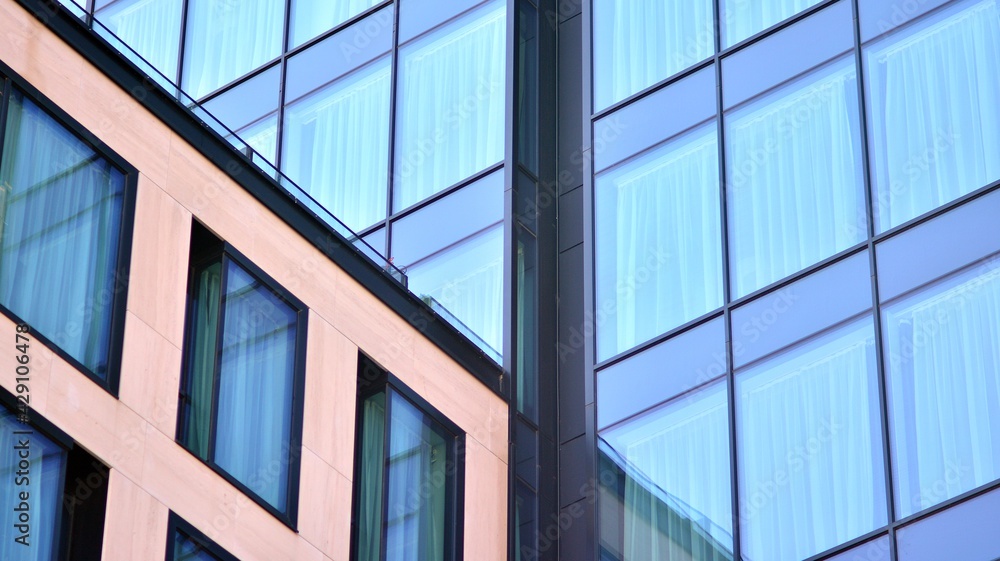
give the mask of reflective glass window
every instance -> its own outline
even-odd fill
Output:
[[[656,559],[688,559],[700,561],[731,561],[733,548],[729,432],[726,385],[723,379],[668,403],[604,433],[601,448],[602,474],[601,531],[606,547],[619,553],[618,561],[644,561]],[[608,481],[608,473],[617,474],[617,481]]]
[[[123,305],[118,296],[124,294],[124,279],[119,270],[123,256],[121,236],[126,215],[126,183],[124,174],[22,94],[14,90],[7,100],[7,118],[0,172],[0,218],[3,224],[0,239],[0,303],[104,382],[108,382],[115,304]]]
[[[1000,513],[1000,490],[993,490],[899,529],[896,533],[896,547],[899,561],[938,561],[949,559],[968,561],[977,560],[995,560],[1000,558],[1000,542],[996,536],[996,521]]]
[[[187,9],[183,68],[181,86],[193,99],[199,99],[278,56],[282,50],[285,0],[234,1],[228,0],[190,0]]]
[[[934,505],[1000,477],[1000,258],[993,257],[908,295],[884,307],[883,318],[889,398],[889,407],[897,515],[903,517]]]
[[[182,0],[119,0],[102,9],[96,11],[95,15],[100,22],[168,78],[176,84],[181,32]]]
[[[1000,97],[1000,8],[994,0],[957,2],[950,8],[905,27],[866,47],[865,57],[872,167],[878,227],[883,232],[1000,178],[1000,108],[996,102]]]
[[[869,317],[811,339],[736,374],[740,509],[742,549],[747,559],[795,561],[820,553],[887,524],[887,515],[873,321]]]
[[[389,158],[389,128],[391,77],[390,59],[386,57],[342,77],[286,107],[282,161],[282,170],[295,182],[352,229],[360,230],[385,217]]]
[[[594,98],[595,110],[601,110],[674,74],[712,55],[714,51],[714,27],[713,4],[710,0],[594,0]]]
[[[395,209],[400,210],[503,160],[504,155],[505,117],[506,6],[504,2],[493,1],[401,47],[398,73],[395,162],[393,176]]]
[[[722,44],[723,48],[729,47],[794,15],[818,3],[822,0],[721,0],[721,16]]]
[[[598,324],[598,359],[608,358],[721,306],[723,297],[720,201],[717,126],[713,123],[675,139],[597,178],[597,308],[606,314],[607,321]]]
[[[379,3],[382,0],[292,0],[291,4],[289,50],[296,47],[328,30],[330,30]],[[392,21],[378,23],[391,26]]]

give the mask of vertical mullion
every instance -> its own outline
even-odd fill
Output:
[[[385,189],[387,194],[383,253],[387,261],[392,259],[391,248],[391,237],[390,218],[393,214],[395,181],[393,176],[395,167],[397,98],[399,63],[399,32],[400,10],[399,2],[394,2],[392,6],[393,12],[393,35],[390,68],[389,147],[387,184],[380,187]]]
[[[380,561],[386,561],[387,557],[387,543],[388,525],[389,495],[390,448],[392,409],[392,402],[396,391],[386,383],[385,392],[385,419],[383,429],[383,458],[382,491],[382,506],[380,516],[382,521],[381,528],[381,542],[379,550],[379,557]]]
[[[294,0],[285,0],[285,19],[283,29],[282,51],[279,61],[280,68],[279,73],[279,86],[276,125],[276,145],[273,165],[282,175],[283,132],[286,92],[288,50],[290,49],[290,31],[292,12],[292,4]]]
[[[885,372],[885,354],[882,334],[883,330],[881,318],[879,289],[878,285],[876,248],[874,243],[875,229],[875,193],[872,185],[870,155],[868,144],[867,106],[865,92],[864,59],[862,49],[859,0],[852,0],[855,59],[857,78],[859,119],[860,125],[863,176],[864,180],[868,244],[872,297],[872,310],[875,334],[876,368],[882,441],[885,494],[890,560],[897,559],[894,492],[888,406],[888,383]]]
[[[216,465],[215,458],[215,452],[217,436],[217,420],[219,405],[219,391],[221,375],[221,366],[226,314],[225,309],[227,302],[228,266],[230,261],[227,255],[223,253],[220,260],[221,266],[220,276],[219,313],[215,350],[212,386],[213,387],[211,408],[212,412],[209,419],[209,446],[206,461],[211,465]]]
[[[186,31],[187,21],[189,14],[189,5],[191,0],[182,0],[182,9],[179,33],[180,33],[180,38],[179,42],[177,66],[174,85],[176,86],[178,91],[174,93],[178,100],[181,100],[182,79],[184,68],[184,58],[187,47],[187,35]]]

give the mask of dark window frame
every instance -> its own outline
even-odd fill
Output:
[[[305,372],[308,319],[307,306],[229,243],[218,238],[196,219],[192,233],[192,249],[188,270],[188,291],[185,318],[184,343],[178,401],[178,410],[175,439],[177,443],[243,493],[294,531],[297,531],[298,508],[304,415]],[[289,452],[287,457],[289,474],[286,492],[286,508],[284,512],[272,505],[212,460],[217,436],[218,392],[213,392],[211,424],[209,431],[209,452],[207,458],[202,458],[182,440],[188,420],[192,378],[189,372],[193,338],[193,309],[199,273],[208,265],[217,262],[221,263],[221,283],[225,288],[227,263],[232,261],[296,312],[296,327],[291,404],[292,414],[289,436]],[[224,331],[224,324],[220,323],[216,345],[216,371],[213,383],[218,390],[219,347]],[[194,244],[206,240],[208,248],[197,249]],[[224,317],[225,303],[220,301],[219,314]],[[194,240],[200,229],[203,240]],[[224,293],[220,290],[220,300],[224,300]]]
[[[187,538],[197,544],[200,548],[220,561],[239,561],[239,559],[224,549],[191,524],[171,510],[168,517],[167,538],[165,561],[175,561],[175,542],[177,533],[181,533]]]
[[[5,139],[9,99],[14,88],[40,108],[58,124],[86,145],[123,175],[124,183],[122,198],[122,210],[116,259],[114,291],[111,303],[111,320],[109,336],[108,358],[104,378],[71,356],[51,339],[32,329],[32,336],[60,358],[67,362],[117,399],[120,381],[125,329],[138,180],[139,171],[82,125],[4,63],[0,60],[0,159]],[[15,323],[32,324],[0,304],[0,313]]]
[[[389,464],[391,429],[391,396],[395,394],[406,400],[450,434],[449,449],[446,462],[452,462],[454,473],[446,490],[445,509],[444,561],[464,561],[465,503],[466,434],[460,427],[389,371],[380,366],[362,352],[358,352],[358,379],[356,403],[360,406],[368,397],[386,391],[383,455],[386,468]],[[362,481],[360,474],[362,459],[363,408],[359,406],[356,410],[355,431],[354,480],[352,484],[350,558],[354,561],[358,558],[358,536],[359,524],[357,518]],[[382,518],[380,559],[385,560],[387,535],[386,513],[388,506],[389,470],[384,468],[382,476]]]

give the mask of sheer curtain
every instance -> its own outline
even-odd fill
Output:
[[[462,325],[456,327],[470,329],[481,341],[476,342],[488,353],[496,359],[503,356],[503,225],[498,225],[410,268],[407,272],[413,292],[438,303]]]
[[[358,561],[380,561],[382,541],[384,467],[385,463],[385,423],[386,419],[385,406],[386,395],[383,391],[363,401],[362,424],[362,434],[357,513],[357,541]]]
[[[286,174],[314,197],[322,205],[357,232],[385,217],[388,173],[390,97],[391,90],[390,61],[385,58],[288,107],[285,122],[282,167]]]
[[[0,559],[25,561],[49,561],[55,558],[61,540],[57,530],[63,503],[63,495],[66,452],[32,427],[20,423],[14,413],[0,405],[0,492],[7,501],[0,516]],[[18,513],[14,509],[21,502],[17,498],[19,492],[26,492],[30,495],[27,501],[30,514],[28,548],[14,540],[23,534],[15,528]],[[30,474],[25,485],[16,485],[16,470],[20,459],[16,445],[24,438],[29,439],[30,453]],[[16,435],[14,431],[34,431],[31,435]]]
[[[348,20],[380,2],[382,0],[292,0],[291,7],[290,38],[290,48],[300,45]]]
[[[599,325],[599,357],[606,358],[635,346],[722,305],[721,223],[719,197],[718,146],[714,124],[668,145],[618,171],[598,178],[598,309],[614,302],[614,321]]]
[[[386,561],[444,561],[445,509],[448,476],[446,472],[447,448],[444,439],[434,431],[428,419],[404,398],[393,392],[392,397],[387,511],[385,515],[387,526]]]
[[[727,117],[727,184],[731,253],[735,297],[740,297],[822,260],[866,238],[866,216],[860,155],[857,92],[853,58],[815,75],[811,75]]]
[[[607,441],[624,458],[626,476],[624,491],[624,561],[695,559],[717,561],[732,559],[732,500],[730,480],[729,432],[726,384],[718,383],[700,391],[690,399],[679,400],[647,415],[644,420],[630,423],[607,435]]]
[[[722,0],[722,20],[723,44],[724,48],[735,44],[822,1],[820,0]]]
[[[186,390],[188,402],[185,414],[185,433],[182,437],[186,446],[203,459],[208,459],[210,437],[212,425],[212,409],[214,401],[214,383],[216,375],[217,339],[220,317],[221,287],[221,262],[217,262],[204,269],[199,275],[195,298],[193,304],[192,334],[189,341],[190,355],[187,376],[189,386]]]
[[[281,54],[285,0],[190,0],[188,8],[182,87],[193,98],[198,99],[269,61]]]
[[[599,111],[712,55],[714,51],[714,21],[713,6],[711,0],[596,0],[594,7],[595,106]]]
[[[737,375],[740,470],[740,515],[744,556],[751,561],[795,561],[803,559],[864,534],[887,523],[873,326],[869,319],[837,331]]]
[[[215,452],[216,463],[280,511],[286,511],[289,468],[296,331],[295,312],[233,262],[229,261],[224,308],[224,318],[218,390],[218,413]]]
[[[1000,110],[997,103],[1000,96],[1000,10],[995,0],[959,4],[965,9],[916,26],[912,31],[891,36],[867,49],[868,86],[874,178],[878,194],[878,227],[883,231],[900,224],[1000,178]]]
[[[936,504],[1000,477],[1000,269],[981,267],[945,281],[885,309],[885,336],[889,359],[890,418],[892,426],[897,508],[902,517]]]
[[[504,155],[506,9],[504,2],[491,2],[482,9],[402,48],[398,80],[396,147],[394,175],[394,208],[403,209],[502,160]]]
[[[181,22],[182,0],[120,0],[95,13],[98,20],[123,41],[172,81],[177,82],[178,51],[181,33]]]
[[[0,243],[0,303],[16,314],[97,375],[106,376],[121,222],[125,177],[39,108],[15,92],[10,99],[0,178],[0,217],[3,227]]]

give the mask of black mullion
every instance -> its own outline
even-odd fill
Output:
[[[181,85],[184,67],[184,58],[187,45],[187,36],[186,29],[189,10],[189,6],[190,0],[183,0],[179,34],[180,32],[180,38],[178,52],[178,57],[176,74],[174,77],[174,84],[178,90],[174,94],[177,99],[181,99],[182,86]]]
[[[276,144],[273,164],[277,171],[281,174],[282,165],[283,139],[283,124],[285,111],[288,51],[290,37],[291,15],[292,17],[291,5],[293,0],[285,0],[285,19],[283,29],[282,54],[279,62],[280,68],[277,115],[276,126]]]
[[[386,211],[384,222],[385,226],[384,254],[391,264],[391,238],[392,234],[391,221],[393,214],[395,181],[393,176],[395,167],[396,128],[398,75],[399,71],[399,28],[400,8],[397,1],[393,6],[393,33],[390,68],[390,85],[389,144],[387,185],[383,186],[387,192]]]
[[[395,394],[394,388],[390,385],[386,385],[385,390],[385,402],[384,407],[385,413],[385,417],[383,429],[383,460],[382,489],[382,506],[380,516],[382,521],[381,534],[381,539],[379,551],[379,557],[380,561],[386,561],[387,557],[387,547],[389,496],[389,474],[391,462],[390,451],[392,399]]]
[[[876,367],[881,431],[886,509],[889,543],[889,558],[895,560],[898,554],[896,548],[896,529],[892,524],[896,518],[894,498],[894,486],[890,440],[891,434],[889,423],[888,398],[888,382],[886,378],[884,349],[877,261],[875,242],[875,198],[871,175],[871,157],[868,144],[867,104],[865,94],[865,70],[861,44],[860,7],[858,0],[852,0],[854,42],[861,140],[862,161],[865,195],[868,245],[872,298],[872,311],[875,339]]]
[[[9,104],[12,94],[11,82],[0,74],[0,164],[2,164],[2,158],[5,146],[6,124]]]
[[[206,462],[212,465],[217,465],[215,461],[215,452],[217,436],[216,432],[219,403],[219,392],[221,373],[222,352],[225,327],[225,309],[227,302],[226,293],[228,278],[228,267],[230,259],[224,252],[220,260],[221,268],[220,275],[219,314],[215,350],[215,366],[213,370],[211,415],[209,419],[209,444]]]

